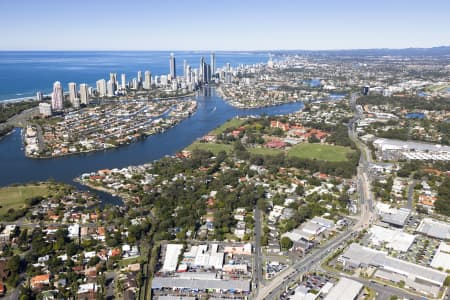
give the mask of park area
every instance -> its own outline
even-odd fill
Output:
[[[340,162],[348,160],[347,155],[348,154],[354,151],[348,147],[339,146],[324,144],[315,144],[303,143],[295,146],[291,148],[288,152],[288,156],[296,157],[303,159],[314,159],[327,161],[334,162]]]
[[[37,185],[28,185],[14,186],[4,187],[0,188],[0,218],[7,214],[10,209],[18,210],[27,207],[27,200],[36,197],[40,196],[44,197],[49,195],[51,192],[48,184],[39,184]]]

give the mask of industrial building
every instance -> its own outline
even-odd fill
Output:
[[[363,287],[363,284],[353,280],[343,277],[339,281],[330,291],[324,299],[325,300],[353,300],[357,298]]]
[[[353,243],[349,247],[338,259],[345,269],[350,269],[372,267],[377,268],[373,277],[389,281],[397,284],[401,282],[405,282],[405,287],[418,291],[422,293],[437,296],[441,287],[442,287],[447,276],[445,272],[438,271],[431,268],[425,267],[388,256],[386,252],[375,250]]]
[[[377,203],[376,208],[379,215],[382,221],[383,222],[395,227],[403,227],[405,224],[411,212],[411,210],[406,208],[394,208],[389,205],[390,204],[381,203]]]
[[[392,249],[396,251],[405,252],[409,249],[415,240],[415,236],[411,234],[406,233],[402,231],[385,228],[378,226],[372,226],[369,230],[371,243],[377,246],[380,246],[386,243],[385,247]]]
[[[173,272],[177,269],[179,255],[181,254],[183,248],[183,244],[168,244],[166,248],[166,252],[164,262],[161,271],[166,272]]]
[[[437,250],[430,265],[434,268],[441,268],[444,270],[450,270],[450,245],[444,242],[441,242],[438,249]]]
[[[446,146],[414,141],[406,141],[382,138],[374,140],[373,144],[377,151],[377,158],[381,160],[398,160],[402,159],[411,160],[421,160],[444,161],[450,160],[450,146]]]
[[[221,293],[225,292],[236,293],[250,293],[250,280],[231,280],[209,279],[205,279],[201,280],[184,278],[176,277],[155,277],[152,282],[152,289],[157,290],[168,289],[172,290],[181,289],[186,289],[194,291],[199,291]]]
[[[450,225],[447,223],[431,219],[432,218],[424,218],[421,222],[417,228],[417,231],[425,235],[435,238],[447,240],[450,240]]]

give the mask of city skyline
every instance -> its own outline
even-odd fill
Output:
[[[175,3],[136,0],[127,4],[117,1],[104,1],[88,2],[84,0],[72,3],[62,2],[56,7],[51,0],[35,1],[0,2],[0,33],[3,37],[0,50],[170,50],[174,51],[193,50],[237,51],[244,50],[316,50],[427,47],[450,45],[450,38],[446,32],[450,25],[448,14],[450,3],[441,0],[427,1],[377,1],[376,5],[351,0],[335,2],[323,0],[319,5],[301,1],[271,1],[228,1],[224,3],[213,3],[203,0]],[[86,8],[83,12],[83,22],[79,20],[81,6]],[[198,12],[202,12],[200,19]]]

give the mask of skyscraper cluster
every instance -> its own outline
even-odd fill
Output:
[[[119,81],[116,73],[110,73],[108,81],[101,79],[97,80],[95,88],[90,87],[85,83],[81,83],[78,91],[76,82],[68,82],[68,98],[73,108],[78,108],[82,105],[88,105],[91,97],[96,96],[102,98],[126,94],[128,90],[151,90],[152,87],[168,89],[175,91],[179,89],[189,91],[193,91],[200,86],[214,82],[218,82],[231,83],[232,68],[228,63],[225,68],[217,69],[215,53],[211,53],[209,63],[206,61],[205,57],[200,57],[199,68],[192,68],[184,59],[182,76],[177,76],[176,60],[175,55],[171,53],[169,59],[169,73],[166,75],[157,75],[152,77],[152,73],[147,70],[143,72],[139,70],[136,77],[132,78],[128,83],[126,74],[122,73]],[[60,82],[56,81],[53,86],[53,91],[51,95],[51,108],[53,112],[62,111],[64,108],[64,93],[63,88]],[[43,101],[43,95],[39,92],[36,97],[39,101]]]

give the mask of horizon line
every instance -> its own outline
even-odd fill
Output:
[[[276,52],[285,51],[340,51],[363,50],[400,50],[423,49],[446,48],[446,47],[450,48],[450,45],[438,45],[440,46],[422,47],[413,47],[415,46],[392,48],[388,47],[370,48],[339,48],[317,49],[227,49],[229,50],[221,49],[153,49],[0,49],[0,52],[59,52],[63,51],[74,52],[88,52],[92,51],[117,52],[131,51],[136,52],[171,52],[224,52],[268,52],[272,51]]]

